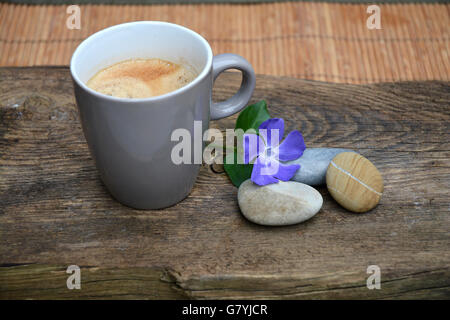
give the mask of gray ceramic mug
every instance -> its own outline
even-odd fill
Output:
[[[172,148],[178,143],[171,140],[171,134],[176,129],[187,129],[194,137],[194,121],[202,121],[202,130],[209,128],[209,120],[219,119],[233,114],[241,110],[250,100],[255,84],[255,76],[252,66],[242,57],[232,54],[224,54],[213,57],[211,47],[205,39],[193,31],[181,26],[163,22],[143,21],[122,24],[105,29],[94,34],[82,42],[75,51],[71,59],[70,68],[74,82],[75,94],[85,137],[103,182],[112,195],[121,203],[139,209],[155,209],[170,206],[182,200],[190,193],[199,171],[200,164],[174,164],[171,158]],[[86,82],[100,70],[115,63],[134,58],[158,58],[178,63],[188,63],[198,71],[199,75],[189,84],[175,91],[156,97],[141,99],[132,99],[112,97],[94,91],[86,86]],[[227,101],[216,103],[211,102],[213,82],[220,73],[231,68],[240,70],[244,76],[239,91]]]

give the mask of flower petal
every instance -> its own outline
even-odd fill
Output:
[[[283,161],[287,161],[294,160],[298,158],[303,155],[303,151],[307,148],[306,147],[302,134],[299,131],[295,130],[290,132],[284,141],[280,144],[278,148],[279,154],[278,153],[279,160]]]
[[[265,142],[268,147],[273,147],[278,146],[284,135],[284,120],[281,118],[272,118],[274,119],[269,119],[263,122],[259,127],[259,134],[263,137]],[[275,137],[272,140],[272,134]]]
[[[244,134],[243,137],[243,142],[244,164],[248,164],[249,163],[260,154],[264,152],[265,151],[265,147],[263,139],[259,136],[255,134]]]
[[[252,170],[251,179],[254,183],[261,186],[274,183],[278,183],[279,180],[275,178],[271,175],[265,174],[264,170],[265,171],[267,171],[267,167],[269,166],[269,162],[264,162],[259,159],[261,158],[257,158]]]
[[[299,164],[296,164],[288,165],[280,163],[279,165],[278,172],[273,176],[283,181],[289,181],[301,167]]]

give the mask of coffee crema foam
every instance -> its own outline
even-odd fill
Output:
[[[177,64],[157,58],[151,59],[135,59],[123,61],[108,67],[100,71],[87,82],[87,86],[96,91],[104,94],[121,98],[146,98],[161,95],[178,89],[186,85],[195,79],[198,74],[189,66],[185,66]]]

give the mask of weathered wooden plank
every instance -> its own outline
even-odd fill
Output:
[[[368,290],[365,283],[353,274],[347,273],[322,274],[319,278],[308,278],[303,275],[275,276],[255,276],[248,274],[230,277],[219,276],[195,277],[185,279],[176,272],[170,270],[150,268],[109,268],[81,266],[81,290],[68,290],[66,286],[67,277],[66,266],[34,265],[18,265],[0,268],[1,298],[6,299],[185,299],[190,298],[213,299],[246,299],[250,297],[254,299],[381,299],[415,299],[420,298],[429,299],[445,297],[448,293],[448,275],[445,269],[433,270],[421,273],[405,274],[400,277],[382,281],[382,291]],[[427,287],[422,286],[425,281]]]
[[[378,167],[385,181],[385,193],[379,206],[367,214],[353,214],[338,206],[323,188],[318,189],[324,197],[324,207],[315,218],[303,224],[281,228],[269,228],[251,224],[240,215],[236,199],[237,191],[224,174],[218,174],[205,165],[190,196],[182,202],[166,210],[140,211],[124,207],[111,198],[100,181],[83,136],[72,92],[72,85],[67,68],[0,68],[0,298],[201,298],[446,298],[450,297],[450,214],[449,190],[450,186],[450,85],[445,82],[390,83],[360,86],[323,83],[259,75],[254,100],[267,99],[271,115],[285,117],[287,130],[300,129],[309,147],[344,147],[358,150]],[[216,85],[214,97],[219,100],[231,95],[239,83],[237,74],[225,74]],[[80,265],[82,272],[82,290],[67,290],[65,268],[72,264]],[[382,290],[368,290],[366,268],[373,264],[379,265],[382,273]],[[222,130],[234,127],[236,116],[211,123]]]

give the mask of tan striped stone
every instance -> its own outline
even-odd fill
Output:
[[[326,181],[329,192],[336,201],[345,208],[354,212],[365,212],[371,210],[379,203],[384,189],[382,176],[376,167],[366,158],[356,153],[350,152],[345,152],[337,155],[331,162],[327,170]]]

